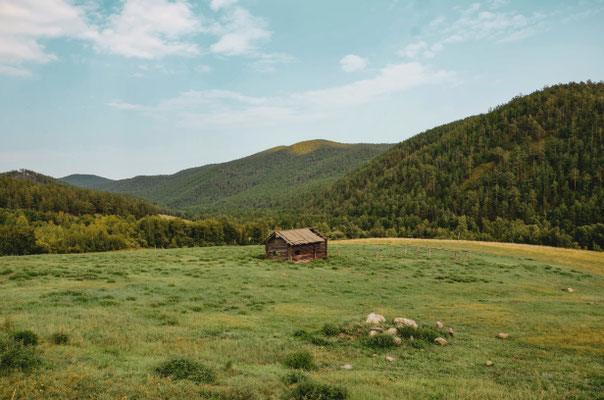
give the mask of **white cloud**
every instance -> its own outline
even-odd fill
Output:
[[[98,48],[104,51],[129,57],[149,59],[159,58],[168,55],[192,55],[200,53],[199,46],[185,37],[203,30],[187,1],[169,2],[165,0],[127,0],[123,5],[121,12],[110,17],[106,27],[92,34],[91,36]]]
[[[229,6],[234,4],[239,0],[211,0],[210,7],[212,10],[217,11],[222,8],[228,7]]]
[[[240,7],[235,7],[231,11],[223,20],[221,25],[217,26],[212,30],[221,37],[218,41],[210,46],[211,51],[215,53],[228,56],[253,54],[256,51],[258,43],[269,40],[271,36],[271,32],[265,29],[266,25],[264,19],[251,15],[247,10]]]
[[[1,0],[0,5],[0,73],[15,76],[28,76],[29,72],[20,65],[27,62],[45,63],[55,60],[56,56],[46,51],[40,42],[41,40],[68,36],[73,37],[85,37],[89,31],[83,15],[82,11],[65,0],[47,0],[43,1],[29,0]]]
[[[297,123],[324,118],[344,110],[373,102],[386,97],[398,94],[417,86],[436,84],[450,84],[456,82],[454,73],[447,71],[434,71],[416,62],[386,65],[372,78],[354,81],[348,84],[329,88],[299,92],[277,97],[264,97],[248,96],[237,92],[221,90],[187,91],[178,96],[151,106],[144,106],[117,101],[107,104],[121,110],[132,110],[142,112],[146,115],[164,119],[177,118],[173,123],[189,128],[212,128],[224,126],[244,128],[250,126],[267,126],[286,122]]]
[[[421,51],[426,49],[428,44],[424,41],[420,41],[415,43],[411,43],[406,46],[404,50],[401,50],[396,54],[402,57],[414,58],[418,56]]]
[[[194,56],[202,53],[199,43],[200,34],[218,37],[209,49],[212,53],[223,56],[245,55],[256,60],[252,67],[261,70],[274,70],[275,64],[289,62],[293,57],[282,54],[267,54],[260,51],[258,46],[272,37],[264,19],[254,16],[245,8],[233,6],[236,0],[212,0],[211,9],[219,10],[226,9],[218,21],[206,18],[195,9],[190,0],[124,0],[119,3],[119,9],[111,15],[103,15],[93,1],[55,0],[0,0],[0,74],[25,77],[31,74],[23,64],[30,63],[42,64],[57,60],[57,56],[44,48],[46,39],[75,38],[92,43],[95,49],[100,52],[144,59],[158,59],[169,55]]]
[[[368,59],[353,54],[349,54],[344,57],[340,60],[340,64],[343,71],[348,72],[360,71],[365,69],[368,63]]]

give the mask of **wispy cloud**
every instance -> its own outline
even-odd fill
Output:
[[[238,0],[211,0],[210,7],[212,10],[217,11],[221,9],[232,5],[236,3],[237,3]]]
[[[182,127],[197,128],[268,126],[284,123],[299,123],[326,118],[339,112],[395,95],[420,85],[451,84],[456,82],[455,73],[443,70],[433,70],[417,62],[388,65],[381,69],[371,78],[354,81],[348,84],[328,88],[298,92],[276,97],[257,97],[226,90],[188,91],[154,105],[145,106],[117,101],[107,104],[117,109],[141,112],[146,115],[166,119],[176,119],[175,123]]]
[[[491,0],[484,6],[479,3],[473,3],[470,7],[463,9],[454,9],[457,14],[453,19],[441,16],[432,20],[428,25],[423,36],[427,38],[411,43],[397,53],[400,57],[415,58],[421,57],[431,58],[452,44],[476,41],[487,41],[501,43],[516,41],[532,36],[548,28],[548,18],[546,14],[537,12],[527,15],[514,11],[507,11],[503,9],[509,2],[505,0]]]
[[[340,60],[340,64],[343,71],[347,72],[351,72],[360,71],[365,69],[368,63],[368,58],[363,58],[357,55],[349,54],[344,57]]]

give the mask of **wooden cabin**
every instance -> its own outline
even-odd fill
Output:
[[[269,259],[274,259],[291,260],[295,262],[302,262],[309,261],[313,259],[323,259],[327,257],[327,238],[313,228],[304,228],[302,229],[276,231],[269,236],[265,242],[266,250],[266,257]]]

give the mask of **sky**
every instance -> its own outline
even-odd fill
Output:
[[[57,177],[75,173],[91,173],[115,179],[144,175],[173,173],[183,169],[240,158],[276,146],[318,138],[350,143],[396,143],[441,124],[482,113],[517,96],[560,83],[604,80],[604,0],[530,1],[494,0],[473,1],[335,0],[0,0],[0,171],[24,168]]]

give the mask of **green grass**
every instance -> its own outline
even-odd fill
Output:
[[[601,268],[541,260],[538,255],[515,254],[512,248],[505,254],[472,253],[468,262],[454,261],[450,253],[433,252],[432,259],[411,252],[404,258],[401,246],[395,247],[391,257],[384,244],[377,259],[375,245],[360,243],[331,246],[332,256],[340,248],[340,257],[303,264],[261,260],[262,246],[135,251],[76,255],[49,255],[0,258],[0,303],[0,322],[5,330],[30,330],[37,335],[41,365],[33,371],[16,371],[0,377],[0,399],[62,399],[75,397],[105,399],[136,398],[280,399],[308,389],[291,379],[292,370],[283,363],[289,353],[308,351],[313,356],[315,369],[304,373],[316,388],[341,388],[352,399],[596,399],[604,391],[604,307],[604,261]],[[394,317],[412,318],[421,326],[433,327],[438,319],[457,333],[444,348],[419,338],[414,343],[405,338],[401,346],[378,348],[368,346],[364,340],[369,328],[361,323],[370,311],[386,315],[389,327]],[[189,360],[215,372],[215,381],[198,383],[190,379],[175,379],[156,371],[166,360]],[[67,334],[68,343],[54,344],[56,333]],[[495,338],[500,331],[511,335],[505,340]],[[353,370],[341,370],[342,364],[352,364]],[[495,362],[493,367],[485,366],[486,359]],[[387,355],[394,357],[394,362],[385,361]],[[574,294],[562,291],[572,286]]]

